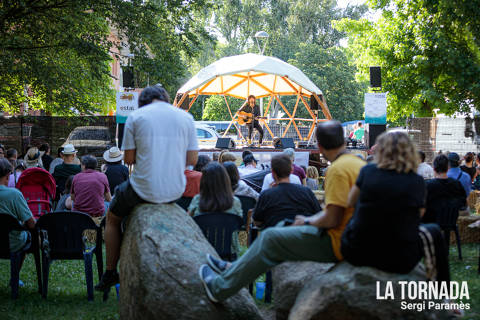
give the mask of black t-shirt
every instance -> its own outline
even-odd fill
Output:
[[[43,168],[47,171],[51,170],[50,169],[50,165],[53,160],[53,159],[50,155],[44,154],[42,157]]]
[[[464,165],[460,166],[460,169],[464,172],[470,175],[470,176],[472,180],[472,182],[474,178],[476,173],[476,168],[474,167],[468,167]]]
[[[274,226],[279,222],[285,219],[294,219],[296,215],[302,215],[309,216],[321,211],[321,206],[312,191],[308,188],[300,185],[289,183],[281,183],[277,186],[266,190],[261,193],[255,209],[253,218],[255,221],[262,222],[262,227],[264,228]]]
[[[345,259],[354,265],[374,267],[388,272],[407,273],[419,262],[422,256],[422,252],[418,230],[420,222],[420,214],[419,209],[424,207],[425,195],[425,184],[423,178],[413,172],[407,173],[399,173],[393,170],[378,169],[375,164],[369,164],[361,169],[356,184],[360,189],[360,196],[356,206],[354,215],[348,224],[342,236],[341,251]]]
[[[445,179],[433,179],[426,182],[427,195],[426,198],[426,211],[422,219],[422,223],[437,223],[441,225],[442,215],[449,208],[458,212],[465,204],[466,195],[465,190],[459,181],[451,178]]]
[[[107,177],[109,184],[110,191],[113,195],[114,194],[115,188],[120,184],[129,179],[129,172],[127,167],[121,164],[107,164],[107,169],[105,173]]]

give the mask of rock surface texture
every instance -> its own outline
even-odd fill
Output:
[[[195,222],[181,208],[174,204],[164,204],[160,205],[144,204],[136,208],[129,219],[127,229],[122,242],[120,265],[120,299],[119,308],[121,319],[161,319],[202,319],[217,320],[242,319],[249,320],[262,319],[254,302],[246,289],[242,289],[240,293],[219,304],[213,304],[208,300],[198,276],[198,270],[201,264],[206,263],[205,256],[207,252],[216,256],[214,248],[210,245]]]
[[[402,275],[387,273],[368,267],[355,267],[345,262],[338,264],[328,272],[316,277],[313,281],[307,284],[299,293],[295,304],[290,312],[289,320],[305,320],[322,319],[337,320],[360,319],[397,319],[401,320],[414,319],[451,319],[450,314],[446,311],[427,310],[422,312],[414,310],[401,310],[400,289],[397,281],[410,281],[425,280],[424,272],[418,267],[406,275]],[[386,281],[393,281],[394,287],[395,300],[376,300],[376,281],[381,281],[381,293],[384,293]]]
[[[288,319],[289,312],[295,303],[298,293],[302,290],[304,286],[312,281],[317,277],[323,274],[333,267],[334,263],[321,263],[304,261],[306,262],[285,262],[273,268],[272,271],[273,293],[274,297],[273,301],[276,314],[276,320],[281,320]]]

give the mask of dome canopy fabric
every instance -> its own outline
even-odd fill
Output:
[[[179,89],[178,93],[189,93],[189,95],[210,95],[221,94],[235,97],[245,99],[250,95],[254,95],[258,98],[273,95],[296,95],[300,93],[304,96],[310,96],[313,94],[322,95],[321,90],[299,69],[277,58],[249,53],[241,55],[226,57],[219,60],[204,68]]]

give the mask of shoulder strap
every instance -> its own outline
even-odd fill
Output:
[[[460,180],[461,177],[463,172],[461,169],[460,172],[457,178],[456,179],[457,181]]]

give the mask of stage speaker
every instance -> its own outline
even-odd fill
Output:
[[[293,138],[277,138],[275,139],[274,140],[274,148],[280,149],[284,149],[291,148],[295,149],[295,146]]]
[[[189,109],[190,99],[188,95],[184,100],[181,105],[178,105],[178,101],[179,103],[183,95],[183,93],[179,93],[181,94],[177,94],[176,98],[177,104],[177,106],[184,110],[188,110]]]
[[[386,131],[386,125],[384,124],[368,124],[366,125],[365,136],[365,145],[369,148],[370,148],[375,144],[377,137]]]
[[[317,111],[319,110],[319,106],[318,102],[313,95],[310,98],[310,109],[313,111]]]
[[[370,67],[370,87],[375,88],[380,88],[382,87],[381,80],[381,67],[377,66],[372,66],[374,67]]]
[[[133,67],[129,66],[126,66],[122,67],[122,84],[124,88],[133,88],[135,87],[134,80],[134,74]]]
[[[233,148],[236,146],[231,138],[218,138],[216,144],[215,148],[220,149],[226,149]]]

